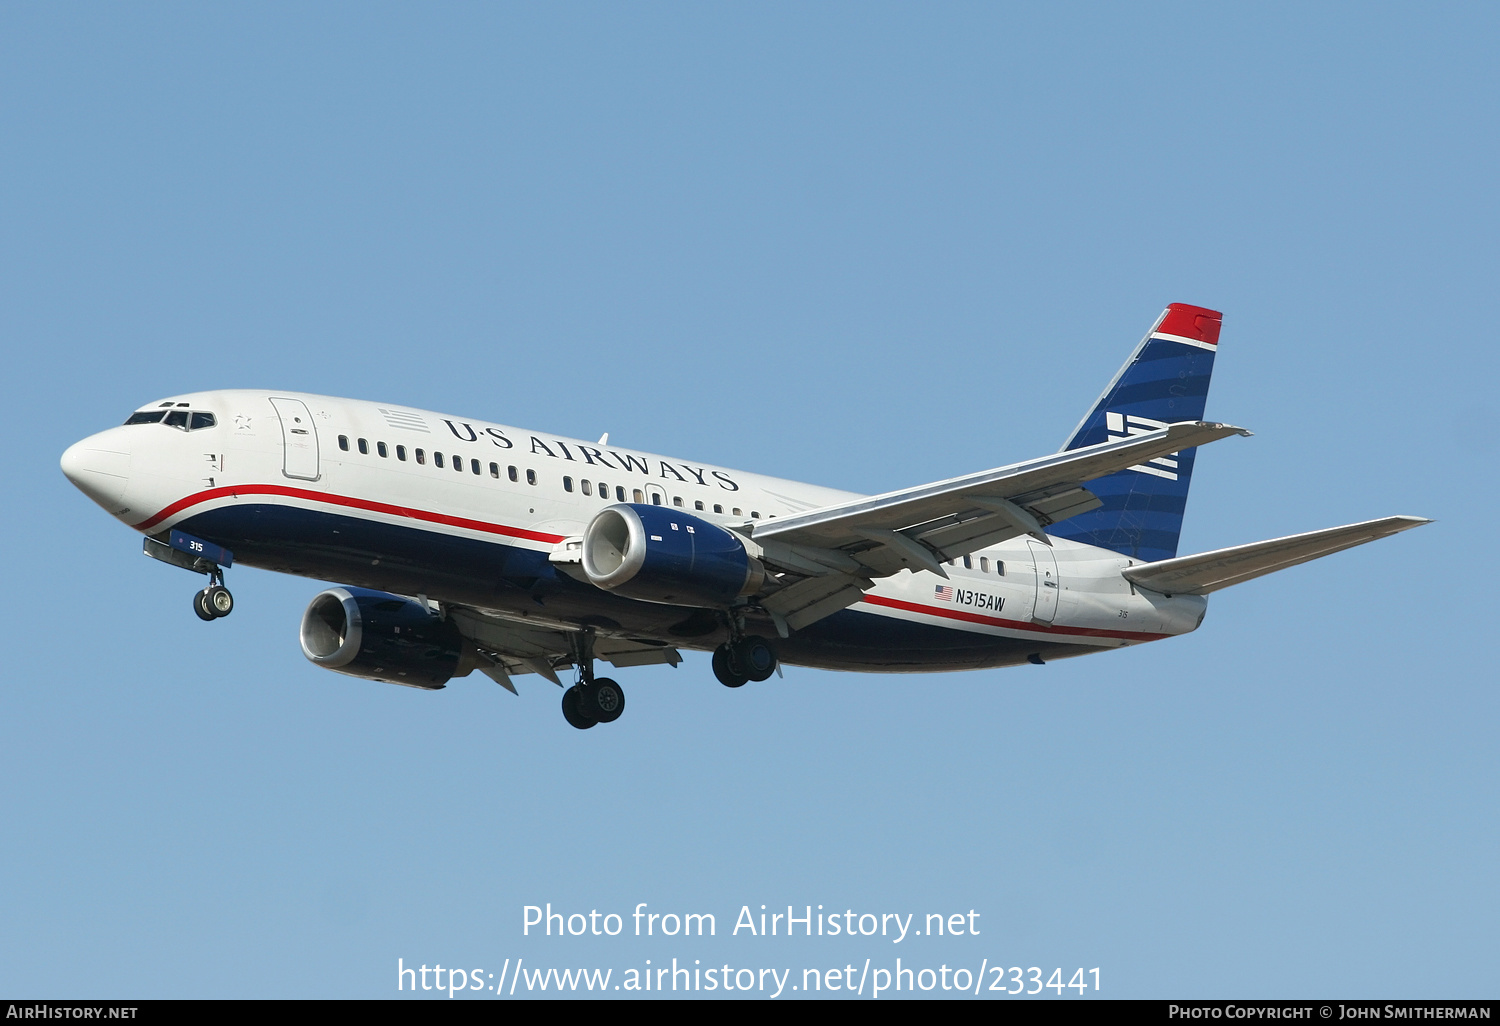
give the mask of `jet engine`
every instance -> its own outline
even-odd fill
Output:
[[[432,690],[443,688],[451,677],[467,675],[475,666],[473,644],[465,639],[454,624],[436,615],[418,601],[386,593],[350,588],[333,588],[316,595],[303,614],[300,631],[302,652],[312,662],[327,669],[362,678]]]
[[[764,568],[735,533],[670,507],[641,504],[616,504],[600,509],[585,529],[581,560],[586,576],[595,586],[627,597],[649,602],[705,607],[722,607],[759,590],[765,580]]]

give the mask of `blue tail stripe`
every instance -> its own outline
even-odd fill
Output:
[[[1137,350],[1066,445],[1064,451],[1141,433],[1165,423],[1203,420],[1216,350],[1168,339],[1148,338]],[[1099,508],[1047,528],[1053,535],[1107,548],[1146,562],[1175,557],[1196,453],[1191,449],[1146,466],[1146,470],[1127,469],[1089,483],[1088,487],[1104,504]]]

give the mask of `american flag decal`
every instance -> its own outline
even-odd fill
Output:
[[[954,598],[954,587],[947,585],[937,585],[935,588],[934,599],[951,602]]]

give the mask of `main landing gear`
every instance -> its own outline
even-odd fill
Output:
[[[599,723],[610,723],[619,718],[625,708],[625,695],[622,687],[611,678],[595,678],[593,670],[592,629],[586,629],[578,635],[577,661],[579,669],[579,681],[564,691],[562,698],[562,711],[567,724],[581,730],[588,729]]]
[[[210,573],[210,585],[193,596],[193,609],[200,619],[208,621],[227,616],[234,610],[234,600],[232,594],[223,584],[222,570],[217,567]]]
[[[712,666],[716,678],[727,687],[737,688],[749,681],[760,682],[766,680],[777,671],[778,661],[775,651],[766,639],[751,635],[719,645],[713,653]]]
[[[609,678],[596,678],[586,681],[581,681],[564,691],[562,699],[562,709],[565,720],[576,729],[589,729],[597,723],[609,723],[619,718],[623,711],[625,702],[623,690],[617,682]]]

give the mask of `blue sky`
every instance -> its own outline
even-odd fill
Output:
[[[1486,5],[513,5],[11,5],[0,12],[0,321],[9,381],[2,613],[9,630],[0,720],[0,991],[17,996],[394,997],[397,962],[499,970],[505,961],[627,970],[677,960],[738,967],[957,966],[1101,968],[1103,997],[1491,996],[1497,992],[1497,698],[1488,640],[1494,618],[1496,143],[1495,9]],[[476,676],[433,695],[330,675],[302,659],[295,627],[318,582],[235,569],[235,616],[206,626],[190,612],[191,577],[141,558],[138,543],[57,472],[60,451],[158,395],[214,387],[274,387],[392,401],[874,493],[1052,452],[1160,310],[1174,300],[1226,311],[1209,415],[1254,429],[1200,457],[1181,548],[1184,553],[1399,512],[1437,518],[1435,525],[1218,594],[1196,635],[1046,667],[932,676],[858,676],[789,668],[785,678],[731,692],[713,682],[706,657],[623,673],[630,712],[608,731],[566,728],[553,687],[523,677],[519,700]],[[927,915],[978,910],[980,936],[888,940],[728,936],[741,906]],[[523,937],[523,906],[715,913],[714,939]]]

